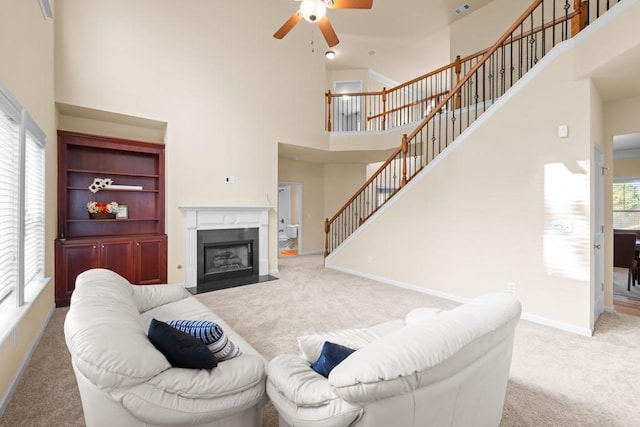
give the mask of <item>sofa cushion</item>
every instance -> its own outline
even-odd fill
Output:
[[[310,365],[311,369],[323,376],[327,377],[333,369],[356,350],[337,344],[325,341],[320,355],[317,361],[316,361]]]
[[[204,343],[198,339],[163,322],[152,318],[149,328],[148,335],[151,342],[167,359],[172,366],[181,368],[204,369],[214,369],[217,365],[217,360]]]
[[[239,355],[241,350],[232,342],[224,332],[221,326],[214,322],[202,320],[169,320],[167,324],[200,340],[214,355],[218,361],[222,361],[230,359]]]
[[[172,320],[181,318],[184,319],[203,320],[215,322],[220,326],[228,337],[236,346],[242,350],[240,356],[247,354],[258,356],[264,359],[262,355],[258,352],[222,318],[205,305],[196,296],[182,299],[172,303],[159,306],[140,314],[141,321],[145,326],[145,331],[153,317],[166,322]]]
[[[265,366],[263,357],[245,354],[242,356],[229,360],[212,370],[198,369],[168,369],[147,381],[129,389],[122,389],[111,392],[113,398],[120,401],[136,417],[152,425],[195,425],[216,419],[221,419],[265,401]]]

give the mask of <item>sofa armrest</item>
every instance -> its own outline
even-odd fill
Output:
[[[188,296],[188,291],[181,285],[159,284],[161,285],[131,285],[135,302],[139,312],[139,314],[159,306],[183,299]]]
[[[269,380],[278,391],[291,402],[299,406],[318,406],[327,404],[339,398],[329,385],[327,379],[311,369],[309,363],[301,357],[293,355],[280,355],[272,359],[268,366],[267,372]]]
[[[309,362],[296,355],[285,354],[277,356],[270,361],[267,368],[267,391],[271,400],[281,416],[289,425],[302,426],[347,425],[359,416],[362,409],[360,406],[350,404],[341,399],[330,386],[327,379],[311,369]]]

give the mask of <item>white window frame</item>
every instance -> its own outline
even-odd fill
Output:
[[[618,177],[613,179],[613,185],[620,184],[633,184],[640,187],[640,177]],[[640,216],[640,209],[625,210],[615,209],[612,205],[612,216],[614,223],[614,229],[616,229],[615,222],[615,218],[613,218],[616,212],[621,213],[636,213],[636,215]]]
[[[0,112],[9,116],[19,127],[18,137],[15,142],[18,146],[18,166],[15,180],[17,188],[16,231],[15,238],[17,242],[15,260],[17,267],[17,276],[16,283],[10,286],[11,290],[0,301],[0,343],[4,342],[27,311],[29,306],[40,294],[50,280],[45,274],[45,249],[46,233],[45,224],[25,225],[27,190],[31,202],[35,201],[36,205],[46,206],[45,196],[46,186],[45,153],[46,136],[28,113],[4,85],[0,81]],[[27,245],[29,253],[25,256],[25,239],[27,235],[35,239],[31,245]],[[30,177],[26,174],[27,152],[30,157],[30,170],[36,174]],[[29,262],[30,279],[25,281],[25,259]],[[27,185],[36,182],[35,187]]]

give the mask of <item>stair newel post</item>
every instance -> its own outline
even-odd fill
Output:
[[[571,19],[572,38],[574,37],[587,26],[588,22],[588,11],[589,3],[588,1],[574,0],[574,4],[573,7],[576,14]]]
[[[386,120],[387,116],[386,103],[387,94],[386,87],[383,87],[381,94],[382,104],[382,129],[380,130],[386,130]]]
[[[325,240],[325,246],[324,257],[327,257],[329,254],[329,248],[328,250],[329,244],[329,235],[330,227],[328,218],[325,218],[324,224]]]
[[[327,131],[330,132],[332,131],[331,112],[332,95],[330,90],[329,89],[326,93],[327,114]]]
[[[454,71],[456,75],[456,85],[460,82],[461,70],[461,58],[458,54],[454,62]],[[461,107],[461,97],[462,93],[461,90],[456,93],[455,98],[455,109],[460,109]]]
[[[402,173],[401,186],[404,186],[407,182],[407,161],[408,143],[407,134],[403,134],[401,149],[402,169]]]

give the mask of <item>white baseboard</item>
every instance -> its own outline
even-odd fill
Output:
[[[304,256],[309,255],[316,255],[323,254],[324,252],[324,250],[313,250],[311,251],[307,251],[301,252],[298,254]]]
[[[378,276],[371,274],[353,270],[325,263],[326,268],[332,269],[357,276],[377,281],[383,283],[411,290],[438,297],[460,303],[465,303],[473,299],[452,294],[436,291],[410,284]],[[580,335],[588,336],[592,336],[593,332],[590,328],[581,328],[574,325],[523,312],[521,315],[521,319],[529,321]]]
[[[0,402],[0,415],[1,417],[4,413],[19,382],[27,366],[45,331],[47,326],[55,311],[55,303],[51,308],[36,337],[29,349],[26,356],[23,360],[18,371],[15,376],[9,388]]]

